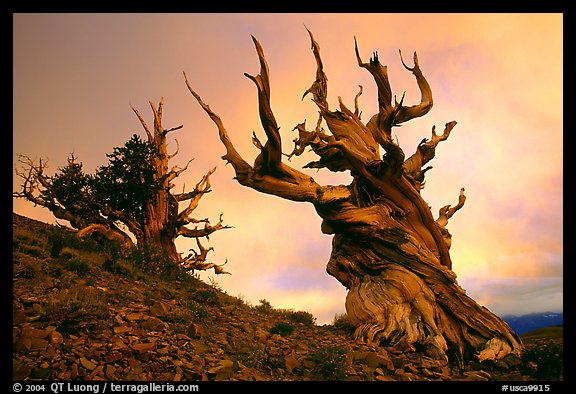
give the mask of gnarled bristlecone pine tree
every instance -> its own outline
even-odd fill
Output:
[[[216,125],[226,153],[222,158],[233,165],[238,183],[258,191],[295,201],[311,202],[322,219],[321,232],[334,235],[331,255],[326,271],[348,289],[345,305],[350,322],[356,326],[355,337],[368,343],[421,351],[436,358],[447,359],[460,365],[469,360],[498,360],[510,354],[520,355],[522,347],[519,337],[498,317],[471,299],[457,283],[449,252],[452,237],[446,228],[449,218],[465,204],[464,188],[460,190],[457,206],[442,206],[438,219],[434,219],[430,208],[420,194],[428,167],[423,168],[435,155],[436,145],[448,138],[456,122],[447,123],[442,134],[437,134],[433,127],[431,138],[422,140],[414,154],[406,159],[403,151],[392,137],[392,128],[427,113],[433,105],[431,89],[421,70],[415,53],[413,67],[408,67],[400,57],[405,68],[414,75],[421,93],[421,103],[407,107],[402,101],[393,103],[386,67],[380,63],[376,53],[369,63],[363,63],[355,41],[357,64],[371,73],[377,85],[379,110],[365,125],[360,119],[357,94],[353,112],[339,99],[340,110],[330,110],[327,100],[327,79],[323,69],[319,45],[309,31],[317,67],[316,79],[303,96],[310,94],[321,115],[313,130],[306,130],[305,122],[294,127],[298,133],[294,149],[288,156],[302,154],[307,146],[320,158],[304,166],[310,168],[325,168],[331,171],[349,171],[353,179],[350,185],[326,186],[318,184],[309,176],[284,163],[279,129],[270,105],[269,69],[260,43],[252,36],[260,62],[260,73],[255,76],[244,74],[257,85],[260,119],[268,141],[263,144],[253,135],[253,141],[261,152],[251,165],[243,159],[235,148],[221,119],[192,88],[185,73],[185,81],[191,93]],[[322,120],[326,123],[330,134],[322,128]]]
[[[227,274],[221,264],[207,262],[207,255],[213,248],[204,247],[199,239],[207,238],[216,231],[230,227],[223,224],[221,213],[218,223],[211,225],[209,219],[196,219],[191,216],[203,196],[211,191],[210,176],[217,168],[209,170],[190,192],[173,193],[174,181],[188,166],[190,162],[183,168],[176,166],[169,169],[169,162],[179,151],[168,154],[166,137],[168,133],[182,128],[182,126],[166,129],[162,125],[163,98],[157,107],[150,101],[154,117],[154,126],[151,130],[138,111],[132,108],[146,132],[147,141],[143,141],[136,135],[121,148],[115,148],[114,153],[108,155],[111,164],[100,167],[94,176],[83,173],[82,163],[78,163],[75,156],[71,155],[66,166],[53,176],[45,175],[46,163],[41,160],[37,163],[28,157],[20,155],[20,168],[16,168],[16,175],[22,179],[21,190],[12,195],[18,198],[24,198],[51,211],[56,218],[66,220],[77,230],[80,238],[96,234],[107,239],[120,241],[126,249],[135,246],[159,254],[189,272],[213,269],[216,274]],[[195,239],[199,250],[192,248],[186,257],[177,251],[175,241],[179,236]],[[204,227],[197,227],[202,222]]]

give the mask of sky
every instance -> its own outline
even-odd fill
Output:
[[[218,170],[211,176],[212,192],[204,196],[193,216],[217,222],[222,211],[225,224],[234,227],[214,233],[204,245],[215,247],[208,260],[225,265],[231,275],[201,274],[204,281],[214,280],[226,292],[256,306],[264,298],[276,307],[308,311],[323,325],[344,312],[346,289],[325,271],[331,251],[331,237],[320,232],[321,221],[310,204],[287,201],[243,187],[235,181],[233,168],[220,159],[224,152],[216,127],[186,89],[183,71],[196,92],[221,117],[236,147],[250,164],[259,153],[250,140],[253,131],[265,142],[258,114],[256,87],[243,73],[258,74],[259,65],[251,34],[261,42],[270,69],[271,105],[280,128],[285,153],[292,151],[295,126],[303,121],[312,129],[318,117],[315,103],[301,95],[314,82],[316,67],[306,27],[318,41],[328,83],[328,103],[336,110],[339,96],[350,109],[360,84],[364,90],[359,102],[363,122],[377,112],[377,91],[371,75],[357,65],[354,49],[355,37],[364,63],[375,52],[388,70],[391,86],[398,99],[406,92],[404,104],[418,104],[420,95],[414,76],[402,67],[399,50],[409,66],[416,50],[420,66],[432,89],[435,105],[428,114],[394,129],[394,134],[408,157],[423,137],[430,137],[432,125],[442,132],[445,122],[458,121],[449,139],[438,146],[422,195],[436,216],[440,206],[457,203],[459,188],[466,187],[467,203],[447,224],[453,238],[451,256],[459,284],[479,303],[499,315],[563,310],[563,14],[555,13],[384,14],[306,13],[275,14],[257,13],[176,14],[164,13],[43,14],[13,13],[13,165],[17,154],[49,160],[48,174],[53,174],[73,152],[88,173],[107,163],[106,153],[128,141],[133,134],[146,135],[130,106],[137,108],[149,125],[153,123],[149,100],[156,104],[164,97],[163,128],[185,126],[169,135],[169,151],[180,149],[170,164],[182,166],[194,159],[177,180],[175,190],[190,189],[215,165]],[[21,199],[13,199],[14,212],[50,223],[56,223],[50,212]],[[349,175],[304,169],[320,184],[349,184]],[[287,163],[298,169],[317,157],[310,152]],[[177,239],[178,251],[185,253],[196,244],[193,240]],[[13,177],[13,190],[19,190],[19,178]]]

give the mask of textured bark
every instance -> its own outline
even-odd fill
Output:
[[[257,85],[261,121],[268,140],[264,145],[254,136],[253,141],[261,151],[252,166],[241,157],[234,147],[222,121],[193,89],[184,74],[188,89],[216,125],[226,153],[222,158],[233,165],[238,183],[261,192],[296,201],[311,202],[323,220],[321,230],[326,234],[334,234],[332,252],[326,271],[348,289],[346,308],[350,320],[356,327],[356,338],[367,342],[423,351],[437,358],[448,358],[459,365],[474,357],[479,360],[499,359],[509,354],[520,354],[522,347],[520,339],[502,320],[467,296],[457,282],[450,258],[451,236],[446,227],[451,216],[465,204],[466,196],[461,188],[457,206],[444,205],[437,220],[419,192],[425,185],[425,174],[431,167],[422,168],[434,157],[437,143],[447,140],[456,122],[447,122],[443,134],[437,135],[433,126],[431,140],[423,139],[412,156],[406,159],[403,150],[392,138],[392,128],[427,113],[433,105],[432,91],[420,68],[418,58],[414,52],[414,66],[409,68],[401,57],[403,66],[414,75],[421,94],[420,104],[405,106],[402,99],[392,105],[392,94],[386,68],[379,61],[376,52],[368,64],[362,61],[355,39],[355,52],[358,65],[371,73],[378,88],[378,111],[365,125],[360,119],[358,100],[363,87],[355,97],[354,111],[349,110],[339,97],[339,110],[330,110],[327,100],[327,79],[323,69],[319,45],[309,31],[317,68],[315,81],[302,97],[310,94],[321,115],[314,129],[308,131],[304,122],[293,128],[299,133],[289,157],[302,155],[308,147],[320,158],[304,166],[308,168],[325,168],[331,171],[349,171],[353,178],[351,185],[321,186],[309,176],[283,163],[280,133],[270,105],[269,71],[261,45],[253,36],[260,65],[260,74],[256,76],[247,75]],[[323,121],[329,129],[328,133],[322,128]],[[380,147],[385,153],[380,157]]]

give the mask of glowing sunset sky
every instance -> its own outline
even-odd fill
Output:
[[[345,289],[324,271],[331,251],[331,237],[320,232],[320,219],[310,204],[290,202],[243,187],[233,180],[234,171],[219,158],[225,153],[216,128],[185,87],[183,70],[197,93],[221,117],[237,149],[250,164],[259,153],[250,140],[253,131],[265,141],[258,115],[256,87],[243,73],[258,74],[259,64],[250,34],[261,42],[270,68],[272,109],[280,126],[286,154],[293,149],[294,127],[306,119],[309,130],[316,124],[317,109],[308,96],[301,101],[302,94],[314,82],[316,67],[305,26],[311,30],[320,48],[328,83],[328,103],[335,110],[339,97],[351,108],[360,84],[365,89],[359,103],[364,122],[377,111],[376,87],[370,74],[357,66],[354,50],[355,36],[364,62],[377,50],[381,64],[387,65],[391,86],[398,99],[406,92],[404,104],[416,104],[421,98],[413,75],[401,66],[399,48],[408,66],[416,50],[420,66],[432,89],[435,105],[428,114],[393,130],[408,157],[423,137],[429,137],[433,124],[440,132],[451,119],[458,122],[449,139],[439,145],[422,194],[435,216],[442,205],[456,204],[460,187],[466,187],[467,203],[447,225],[454,238],[450,254],[460,284],[470,296],[499,315],[562,310],[563,278],[563,112],[563,14],[291,14],[14,14],[13,85],[13,162],[17,153],[49,159],[49,175],[65,164],[67,156],[73,151],[89,173],[107,162],[105,154],[122,145],[135,133],[146,135],[129,105],[133,105],[151,125],[152,114],[147,101],[165,99],[163,126],[169,128],[184,124],[184,128],[170,134],[169,150],[175,150],[174,137],[179,141],[180,151],[170,164],[183,166],[191,158],[195,159],[181,176],[175,189],[192,188],[211,167],[219,167],[212,178],[212,192],[203,198],[194,216],[217,222],[220,211],[231,229],[215,232],[206,245],[216,248],[208,257],[219,263],[228,259],[227,270],[233,274],[215,277],[219,285],[231,295],[241,295],[253,305],[266,298],[273,306],[310,311],[323,324],[344,311]],[[15,198],[14,212],[52,223],[56,222],[49,211]],[[305,169],[321,184],[348,184],[348,175]],[[317,157],[312,152],[290,162],[296,169]],[[177,244],[182,253],[195,246],[194,240],[179,240]],[[14,178],[13,189],[18,190],[19,180]]]

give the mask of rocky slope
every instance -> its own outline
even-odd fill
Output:
[[[523,358],[509,357],[495,364],[470,363],[462,370],[456,370],[446,363],[428,358],[417,352],[368,346],[354,342],[352,332],[344,317],[335,320],[334,324],[318,326],[308,312],[275,309],[265,300],[253,306],[191,276],[166,267],[153,255],[142,252],[128,254],[114,247],[77,239],[73,232],[13,214],[13,379],[170,381],[187,380],[203,381],[214,380],[258,381],[263,380],[359,380],[363,381],[452,380],[562,380],[562,336],[530,337]]]

